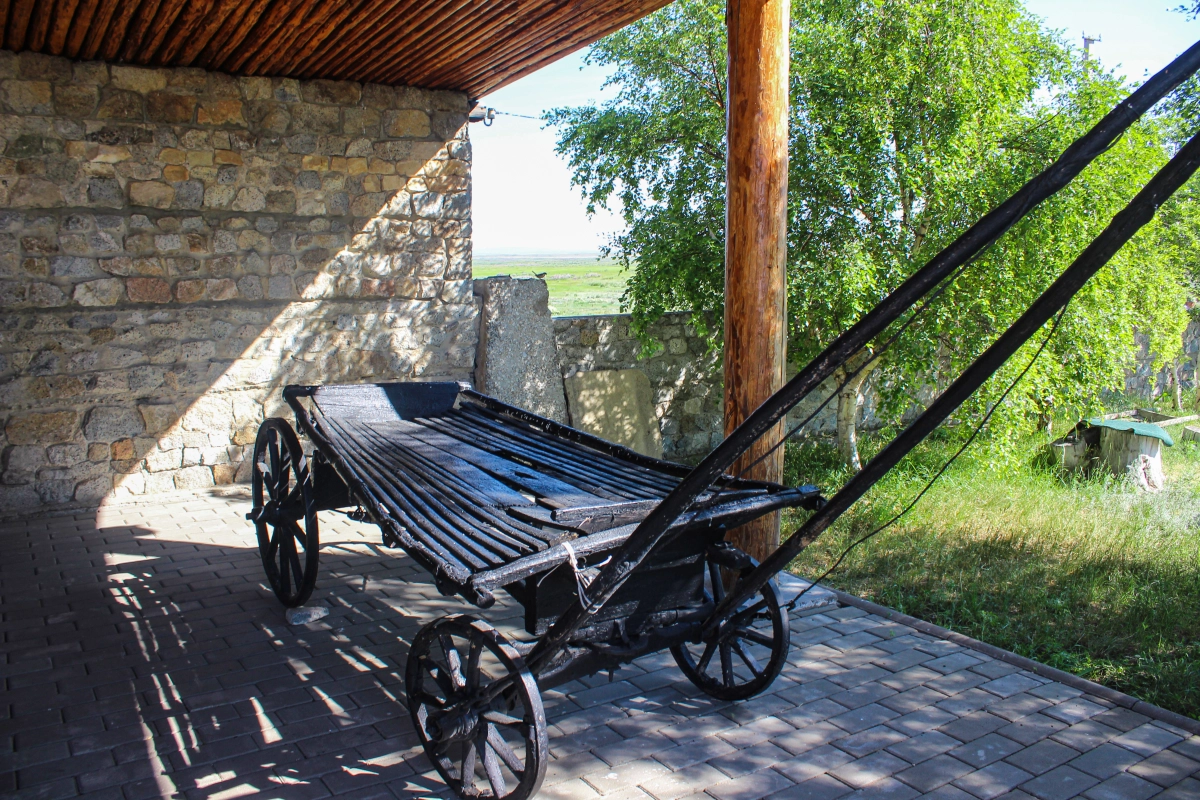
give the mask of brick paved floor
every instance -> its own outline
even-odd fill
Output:
[[[416,743],[401,696],[406,643],[423,623],[441,614],[471,611],[462,601],[440,597],[426,576],[405,557],[374,546],[373,529],[323,513],[322,573],[313,602],[330,606],[329,618],[306,627],[289,628],[273,596],[264,588],[243,498],[193,495],[147,505],[0,523],[0,589],[3,617],[3,698],[0,713],[0,794],[25,798],[231,798],[253,795],[290,798],[439,796],[440,785]],[[737,705],[708,700],[683,679],[666,654],[645,658],[608,679],[602,676],[545,693],[553,758],[541,797],[742,800],[761,798],[1040,798],[1200,798],[1200,737],[851,607],[827,607],[794,619],[791,661],[768,694]],[[504,629],[518,626],[520,608],[509,602],[481,614]]]

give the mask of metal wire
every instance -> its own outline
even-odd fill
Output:
[[[1023,370],[1008,386],[999,398],[990,408],[965,442],[941,467],[937,472],[901,511],[847,547],[829,568],[802,590],[788,603],[784,607],[791,611],[803,595],[834,572],[854,549],[884,530],[890,527],[908,513],[965,450],[973,443],[997,409],[1032,367],[1056,332],[1070,304],[1069,300],[1055,319],[1048,334]]]

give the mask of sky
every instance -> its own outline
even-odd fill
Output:
[[[612,91],[602,88],[608,71],[584,64],[584,51],[577,52],[484,97],[480,102],[508,115],[498,116],[489,128],[478,122],[469,128],[473,147],[473,210],[474,252],[477,257],[508,255],[596,255],[610,234],[621,230],[620,217],[601,211],[589,219],[578,188],[570,186],[571,173],[566,161],[555,153],[555,132],[540,121],[541,114],[550,108],[588,104],[608,99]],[[1170,11],[1182,0],[1027,0],[1026,7],[1077,44],[1084,32],[1100,40],[1091,46],[1092,57],[1136,81],[1154,73],[1200,37],[1200,21],[1188,21],[1184,15]]]

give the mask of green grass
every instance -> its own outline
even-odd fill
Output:
[[[989,464],[984,454],[966,453],[905,518],[852,553],[827,583],[887,606],[1106,685],[1183,714],[1200,718],[1200,446],[1184,442],[1164,451],[1165,491],[1146,495],[1114,479],[1066,479],[1032,465],[1033,447],[1024,462],[1000,467]],[[948,441],[926,443],[861,501],[791,566],[797,574],[813,577],[825,569],[848,544],[903,507],[951,452]],[[806,443],[791,447],[787,456],[788,479],[814,481],[832,491],[846,479],[829,445]]]
[[[517,277],[527,277],[544,272],[549,294],[550,311],[555,316],[593,315],[620,313],[619,301],[625,287],[625,279],[617,262],[587,257],[475,257],[473,265],[474,278],[505,274]]]

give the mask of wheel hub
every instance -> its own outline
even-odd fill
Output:
[[[433,739],[441,743],[446,743],[470,739],[477,730],[480,719],[479,712],[471,706],[467,706],[451,710],[435,719],[430,719],[427,726],[429,733]]]

